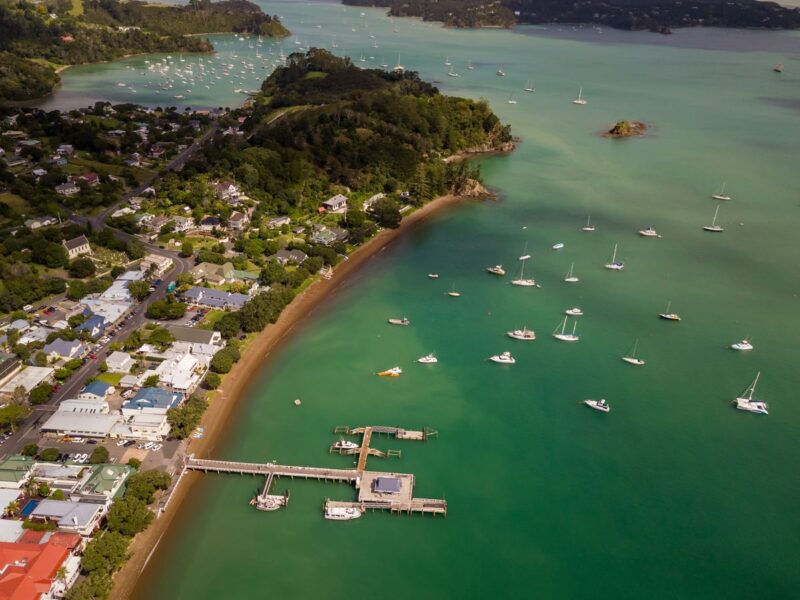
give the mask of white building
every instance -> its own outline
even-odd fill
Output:
[[[130,354],[119,351],[113,351],[106,359],[106,364],[108,368],[108,372],[115,373],[121,373],[125,374],[129,373],[135,361],[132,358]]]
[[[145,273],[150,272],[157,277],[161,277],[169,271],[173,264],[172,258],[155,254],[147,254],[142,260],[140,264],[140,270]],[[152,266],[152,272],[150,270]]]
[[[6,382],[0,389],[0,393],[9,395],[13,394],[14,390],[21,386],[29,393],[35,387],[44,382],[48,382],[52,381],[54,369],[49,367],[28,366],[28,367],[20,371]]]
[[[105,399],[91,398],[78,398],[76,399],[70,399],[62,401],[58,407],[58,411],[63,412],[69,412],[85,414],[110,414],[109,404]]]
[[[322,205],[326,212],[337,213],[344,213],[347,209],[347,197],[341,194],[338,194],[323,202]]]
[[[155,370],[159,377],[159,382],[164,386],[173,390],[188,394],[197,386],[205,371],[205,369],[198,358],[190,354],[186,354],[179,357],[163,361]]]
[[[41,429],[44,433],[55,433],[59,435],[101,438],[109,436],[114,427],[121,419],[119,413],[87,413],[63,411],[59,410],[52,415],[44,424]]]
[[[63,241],[62,243],[66,250],[69,258],[71,260],[85,254],[91,255],[92,252],[89,241],[83,234],[73,239]]]

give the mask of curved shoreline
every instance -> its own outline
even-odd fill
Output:
[[[297,324],[301,323],[317,307],[386,247],[433,215],[466,200],[475,200],[470,197],[448,195],[438,197],[420,208],[401,221],[401,225],[396,229],[383,230],[351,254],[348,259],[335,267],[333,278],[329,280],[319,279],[292,300],[280,315],[276,323],[267,325],[247,347],[241,359],[227,375],[204,415],[200,425],[205,427],[205,437],[200,440],[189,438],[185,448],[186,453],[206,458],[214,450],[240,400],[248,391],[252,382],[275,350],[279,348]],[[187,473],[176,485],[167,508],[146,530],[135,537],[129,548],[131,556],[115,576],[111,598],[131,598],[137,591],[139,579],[196,481],[200,479],[195,473]]]

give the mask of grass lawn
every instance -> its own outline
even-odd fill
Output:
[[[124,375],[120,373],[115,373],[105,372],[107,373],[102,373],[97,376],[97,380],[104,382],[112,386],[117,387],[121,379]]]
[[[75,166],[87,168],[91,170],[113,175],[118,176],[122,176],[123,171],[130,169],[122,165],[105,163],[78,156],[73,156],[67,168]],[[155,172],[148,169],[138,168],[130,168],[131,171],[138,182],[142,183],[155,174]],[[78,171],[83,172],[85,169]]]
[[[222,310],[212,310],[207,313],[203,319],[198,325],[199,328],[209,330],[213,329],[214,324],[224,315],[226,311]]]
[[[16,214],[25,214],[28,212],[29,206],[27,202],[21,197],[10,192],[0,193],[0,202],[7,204]]]

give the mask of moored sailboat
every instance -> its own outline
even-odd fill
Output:
[[[711,196],[713,199],[726,201],[731,199],[730,195],[725,194],[725,187],[727,183],[723,182],[720,188]]]
[[[638,337],[632,349],[628,354],[623,356],[622,360],[629,364],[637,366],[641,366],[645,365],[645,361],[637,356],[638,344]]]
[[[582,87],[580,87],[578,97],[572,101],[573,104],[578,105],[586,105],[589,103],[582,96]]]
[[[664,320],[675,321],[681,321],[681,317],[678,314],[670,312],[671,302],[668,303],[664,312],[659,314],[659,318]]]
[[[724,231],[722,226],[716,224],[718,216],[719,210],[719,206],[717,206],[715,212],[713,220],[711,225],[707,225],[702,227],[703,230],[711,232],[722,232]]]
[[[625,265],[623,261],[618,261],[616,257],[617,255],[618,246],[619,245],[615,244],[612,256],[609,262],[604,265],[606,269],[619,271],[623,270]]]
[[[763,415],[768,415],[768,406],[766,402],[754,398],[755,393],[755,389],[760,377],[760,372],[758,372],[755,379],[751,384],[744,392],[741,397],[737,397],[735,401],[736,407],[737,409]]]
[[[558,326],[553,333],[553,337],[561,341],[572,342],[576,342],[580,340],[580,336],[576,334],[577,319],[574,323],[572,333],[566,333],[566,327],[568,318],[569,317],[565,316],[560,328]]]
[[[574,275],[574,261],[571,265],[569,270],[564,279],[565,282],[571,283],[575,283],[579,282],[579,278],[578,277]]]

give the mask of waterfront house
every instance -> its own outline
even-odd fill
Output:
[[[89,537],[99,528],[99,524],[107,511],[107,505],[93,502],[87,502],[43,499],[36,507],[29,517],[31,521],[43,523],[56,523],[61,530],[77,533],[84,537]]]
[[[347,209],[347,197],[341,194],[337,194],[322,203],[325,212],[336,213],[344,213]]]
[[[159,376],[159,383],[166,388],[180,392],[186,395],[190,394],[199,383],[206,370],[206,368],[197,357],[191,354],[185,354],[172,359],[165,360],[155,369],[155,373]]]
[[[84,234],[77,237],[70,240],[62,241],[62,243],[66,250],[69,258],[71,260],[85,254],[91,255],[92,253],[89,241]]]
[[[218,265],[214,263],[200,263],[193,268],[191,272],[196,283],[203,281],[212,285],[216,285],[220,286],[235,281],[256,281],[258,278],[258,274],[254,272],[238,270],[233,267],[232,263],[228,262],[222,265]]]
[[[55,190],[58,194],[66,196],[71,196],[79,193],[80,189],[75,183],[69,181],[62,184],[55,186]]]
[[[285,266],[289,264],[298,265],[302,264],[308,257],[305,253],[297,249],[291,250],[282,249],[273,256],[280,265]]]
[[[138,390],[135,396],[122,404],[122,416],[129,417],[142,413],[159,414],[165,414],[169,409],[178,407],[181,403],[184,397],[182,393],[157,387],[145,387]]]
[[[204,287],[194,287],[184,292],[183,297],[189,303],[209,308],[230,309],[239,310],[249,300],[249,296],[244,294],[226,292]]]
[[[120,464],[103,464],[97,466],[86,475],[71,496],[80,500],[108,504],[117,497],[121,496],[124,491],[124,483],[133,471],[131,466]]]
[[[82,546],[80,535],[64,532],[39,532],[27,530],[19,539],[13,542],[0,541],[0,593],[3,598],[18,600],[50,600],[56,598],[63,598],[68,588],[75,582],[80,570],[80,559],[77,553]]]

